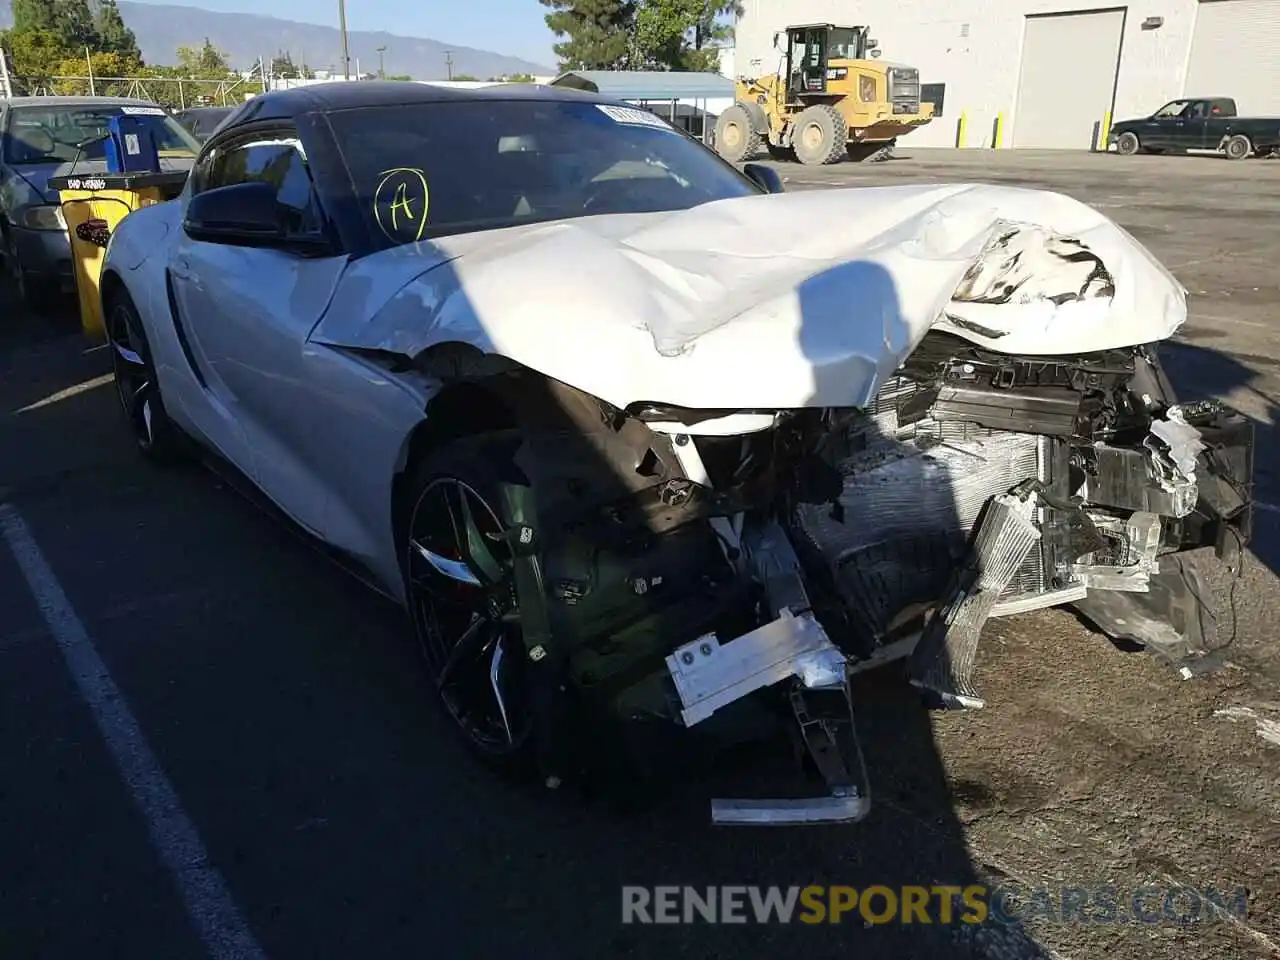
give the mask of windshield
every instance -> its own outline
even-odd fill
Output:
[[[1171,102],[1160,108],[1153,116],[1159,118],[1179,116],[1191,101],[1185,100],[1180,100]]]
[[[11,110],[4,138],[4,159],[11,164],[63,163],[78,160],[105,160],[106,143],[100,139],[80,150],[79,145],[89,140],[107,136],[109,119],[126,111],[118,106],[88,105],[78,106],[18,107]],[[154,117],[158,152],[161,158],[192,159],[198,154],[200,147],[198,142],[170,116]]]
[[[828,59],[864,59],[866,52],[864,46],[865,32],[860,28],[834,28],[830,31]]]
[[[637,108],[564,101],[462,101],[367,108],[334,112],[329,119],[350,171],[359,203],[384,246],[453,233],[593,215],[679,210],[720,199],[758,194],[760,189],[728,163],[652,114]]]

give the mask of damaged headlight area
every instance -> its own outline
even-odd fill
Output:
[[[663,754],[670,737],[721,746],[789,730],[817,784],[803,796],[715,799],[711,815],[720,824],[784,824],[857,820],[868,810],[870,793],[854,727],[853,673],[908,658],[911,681],[939,707],[972,708],[984,705],[973,678],[979,637],[988,618],[1070,604],[1105,633],[1141,643],[1190,671],[1216,643],[1198,572],[1183,560],[1186,551],[1209,545],[1233,563],[1250,536],[1253,438],[1251,421],[1217,402],[1177,404],[1151,346],[1069,357],[1021,357],[992,352],[946,332],[931,332],[865,409],[686,410],[649,402],[624,410],[524,369],[489,378],[488,384],[523,421],[505,473],[509,514],[520,519],[512,583],[497,585],[521,610],[542,773],[559,783],[582,743],[608,737],[608,751],[632,761]]]

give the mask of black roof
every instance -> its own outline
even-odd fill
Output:
[[[613,102],[611,98],[592,93],[542,85],[513,83],[474,88],[451,87],[408,81],[336,81],[264,93],[247,102],[259,106],[253,112],[258,116],[295,116],[306,113],[436,102],[504,100]]]

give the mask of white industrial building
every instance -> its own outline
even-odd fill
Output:
[[[745,0],[737,26],[733,68],[739,76],[777,71],[782,52],[773,46],[774,33],[789,24],[826,23],[869,26],[885,61],[918,66],[926,96],[941,104],[941,118],[908,136],[912,145],[1089,149],[1110,120],[1148,115],[1167,101],[1184,96],[1234,96],[1243,115],[1280,116],[1280,0],[1144,0],[1128,5],[1108,5],[1106,0]]]

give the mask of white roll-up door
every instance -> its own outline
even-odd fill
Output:
[[[1248,116],[1280,116],[1280,0],[1203,0],[1198,5],[1190,58],[1184,88],[1184,97],[1230,97],[1236,100],[1239,113]]]
[[[1016,110],[1013,120],[1013,143],[1014,147],[1088,149],[1093,145],[1095,131],[1112,108],[1125,18],[1123,8],[1085,13],[1030,16],[1026,18]]]

